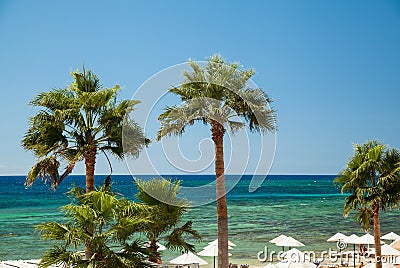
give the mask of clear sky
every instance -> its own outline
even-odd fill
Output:
[[[189,59],[204,60],[215,53],[220,53],[229,61],[239,61],[243,66],[255,68],[256,72],[253,81],[274,99],[273,108],[277,110],[278,128],[275,159],[271,173],[335,174],[343,168],[352,151],[352,144],[377,139],[394,147],[400,147],[400,123],[400,1],[310,1],[58,1],[14,1],[0,0],[0,66],[1,88],[0,111],[1,135],[0,174],[26,174],[34,161],[32,154],[20,148],[20,141],[28,126],[28,118],[37,111],[26,104],[38,93],[57,87],[64,87],[72,82],[69,72],[84,65],[98,75],[104,85],[110,87],[117,83],[122,86],[121,99],[131,98],[136,89],[152,75],[167,67],[184,62]],[[127,173],[126,164],[114,161],[116,173]],[[99,159],[98,173],[108,173],[108,167]],[[159,122],[153,122],[155,130]],[[155,133],[146,133],[153,138]],[[161,166],[167,172],[173,171]]]

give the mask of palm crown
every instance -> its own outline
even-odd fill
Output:
[[[172,181],[163,178],[147,181],[136,179],[135,181],[138,187],[139,191],[135,197],[144,204],[151,207],[154,211],[150,219],[151,221],[145,225],[145,233],[150,242],[149,248],[156,253],[156,258],[152,257],[150,261],[159,261],[159,255],[157,251],[157,243],[161,236],[166,240],[165,246],[170,249],[179,250],[194,251],[194,245],[186,241],[187,236],[197,239],[201,238],[197,231],[192,228],[193,221],[188,221],[180,226],[183,216],[188,210],[189,204],[187,200],[179,197],[180,181]]]
[[[349,161],[346,167],[334,181],[343,188],[340,189],[344,193],[351,193],[346,197],[344,214],[347,215],[351,209],[356,209],[363,208],[364,213],[373,212],[364,208],[371,207],[373,203],[379,204],[380,208],[384,210],[386,206],[390,207],[396,205],[400,197],[399,189],[400,185],[400,154],[398,150],[394,149],[390,149],[376,141],[371,141],[362,145],[354,145],[355,154]],[[369,228],[369,221],[363,221],[364,227]]]
[[[38,158],[38,162],[32,167],[27,176],[26,185],[32,185],[36,178],[40,177],[46,181],[50,180],[54,189],[72,171],[77,161],[85,159],[86,165],[94,166],[97,152],[110,153],[119,158],[129,155],[136,157],[140,151],[149,141],[144,135],[141,128],[132,120],[126,117],[140,101],[132,100],[123,100],[117,104],[116,97],[119,88],[118,84],[112,88],[103,88],[97,77],[91,71],[77,72],[70,73],[75,81],[65,89],[55,89],[38,95],[31,101],[31,105],[43,108],[40,112],[30,119],[30,126],[22,141],[22,145],[25,149],[33,151]],[[66,163],[66,168],[61,177],[58,173],[60,163]],[[123,135],[130,138],[124,140],[124,149],[122,145]],[[124,134],[121,128],[124,124]]]
[[[178,135],[183,133],[186,126],[191,125],[196,121],[201,121],[206,124],[208,123],[217,122],[221,125],[227,125],[230,130],[235,131],[246,126],[238,117],[242,117],[248,122],[250,130],[255,131],[275,131],[275,120],[274,111],[268,107],[271,99],[259,88],[247,88],[246,84],[253,75],[255,70],[240,70],[237,63],[228,64],[222,59],[220,55],[214,55],[208,62],[206,68],[201,68],[196,62],[190,61],[190,65],[193,71],[183,73],[185,80],[180,87],[171,88],[170,92],[174,93],[180,96],[184,104],[180,106],[165,107],[164,111],[159,117],[161,124],[157,138],[159,141],[163,136]]]

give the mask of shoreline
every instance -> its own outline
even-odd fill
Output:
[[[39,265],[40,259],[21,259],[17,260],[0,260],[0,268],[35,268]],[[265,266],[276,265],[280,260],[270,261],[268,260],[263,262],[256,259],[241,259],[231,258],[230,263],[240,268],[244,265],[250,268],[261,268]],[[352,260],[347,260],[341,263],[347,263],[346,265],[341,265],[340,260],[332,261],[326,259],[319,264],[319,265],[314,267],[323,268],[344,268],[342,267],[350,268],[354,267]],[[213,257],[200,257],[209,263],[206,265],[201,265],[202,268],[214,268]],[[166,267],[173,268],[177,266],[174,264],[170,264],[168,260],[158,267]],[[358,268],[361,261],[365,264],[371,263],[372,259],[368,261],[364,260],[356,260],[356,268]],[[63,266],[56,266],[52,265],[51,268],[58,268]],[[298,263],[308,263],[308,261],[301,261]],[[393,264],[397,267],[400,267],[400,264]],[[187,265],[182,265],[182,267],[187,267]],[[217,259],[216,261],[216,268],[217,266]]]

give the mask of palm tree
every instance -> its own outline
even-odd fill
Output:
[[[22,146],[27,150],[33,151],[38,160],[28,173],[25,184],[31,186],[38,176],[45,181],[50,181],[54,190],[72,171],[77,161],[84,160],[86,169],[86,192],[94,191],[94,176],[97,153],[103,153],[109,162],[107,152],[121,159],[127,155],[137,157],[142,148],[149,143],[141,129],[128,115],[140,101],[132,100],[124,100],[118,103],[116,99],[119,86],[117,85],[112,88],[103,88],[98,79],[90,70],[82,73],[77,71],[70,73],[75,81],[65,89],[54,89],[48,92],[40,93],[31,101],[31,105],[44,108],[30,119],[30,126],[22,141]],[[64,172],[59,176],[59,168],[62,163],[67,164]],[[124,136],[124,148],[121,144]],[[121,130],[124,124],[124,131]]]
[[[70,193],[72,198],[72,202],[62,208],[68,220],[64,223],[59,223],[55,221],[45,223],[35,226],[40,233],[43,239],[49,239],[55,241],[54,247],[43,254],[39,267],[48,267],[56,264],[68,267],[146,267],[145,259],[149,252],[141,247],[142,243],[137,240],[130,241],[134,235],[144,231],[143,226],[149,222],[149,217],[153,212],[151,208],[143,204],[138,204],[123,198],[119,198],[107,188],[103,188],[97,191],[92,191],[86,194],[82,188],[74,188]],[[93,248],[93,254],[91,258],[83,259],[77,250],[84,245],[86,240],[90,240]],[[94,229],[93,233],[86,232],[89,229]]]
[[[382,268],[381,255],[380,232],[380,225],[379,212],[384,210],[388,207],[393,207],[397,205],[400,199],[400,152],[396,149],[390,149],[376,141],[370,141],[362,145],[354,144],[354,154],[347,164],[346,168],[334,179],[335,183],[341,186],[342,193],[350,193],[345,199],[344,208],[344,216],[346,217],[352,209],[359,211],[355,218],[361,225],[364,230],[369,230],[372,217],[374,232],[375,252],[377,263],[376,268]]]
[[[157,243],[162,235],[167,242],[165,245],[168,249],[179,250],[194,251],[194,245],[187,242],[184,237],[189,236],[196,239],[202,238],[192,227],[192,221],[188,221],[179,227],[179,225],[182,220],[183,215],[188,211],[188,205],[187,200],[178,197],[180,185],[180,181],[172,181],[163,178],[159,179],[153,179],[148,181],[144,181],[139,179],[135,179],[139,191],[137,195],[138,200],[142,203],[152,208],[154,212],[150,218],[149,222],[144,224],[145,233],[150,242],[148,248],[154,253],[150,255],[149,261],[161,263],[161,259]]]
[[[208,61],[206,66],[202,69],[196,62],[190,61],[192,72],[183,72],[185,79],[180,87],[172,87],[169,91],[180,96],[184,105],[178,106],[166,107],[159,117],[161,124],[158,134],[157,139],[172,135],[181,135],[187,126],[191,125],[198,121],[211,126],[212,139],[214,143],[215,157],[216,189],[218,232],[218,267],[223,268],[228,267],[228,218],[224,172],[224,163],[223,140],[227,128],[234,132],[246,126],[244,122],[238,121],[238,117],[243,118],[248,124],[251,131],[275,131],[275,122],[274,111],[269,108],[270,99],[260,88],[247,88],[246,84],[253,75],[255,70],[239,70],[239,65],[235,63],[228,64],[218,55],[214,55]]]

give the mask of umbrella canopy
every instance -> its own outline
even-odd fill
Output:
[[[359,236],[358,236],[354,234],[353,234],[349,236],[344,240],[345,243],[350,244],[360,244],[359,241]]]
[[[368,233],[358,238],[358,243],[356,244],[370,244],[368,245],[374,244],[375,240],[374,242],[374,236],[370,234],[368,234]],[[383,243],[381,240],[381,244]]]
[[[396,266],[394,264],[386,262],[382,262],[382,268],[395,268]],[[374,263],[369,263],[366,265],[362,267],[365,268],[375,268],[376,266],[376,264]]]
[[[395,240],[400,239],[400,236],[393,232],[391,232],[381,237],[381,239],[386,240]]]
[[[203,250],[198,253],[198,255],[203,256],[207,256],[211,257],[218,256],[218,247],[217,245],[213,245],[209,244],[209,245],[203,248]],[[232,247],[228,246],[228,249],[233,249]],[[228,253],[228,256],[230,256],[233,254]]]
[[[203,248],[203,250],[198,253],[201,256],[205,256],[214,257],[214,263],[213,267],[215,268],[215,257],[218,256],[218,246],[214,244],[209,244],[209,245]],[[228,256],[232,256],[232,254],[230,253],[228,253]],[[232,247],[228,246],[228,249],[232,249]]]
[[[217,239],[211,242],[207,244],[211,245],[218,245],[218,239]],[[228,242],[228,246],[233,247],[237,245],[229,241]]]
[[[400,256],[400,251],[388,245],[382,245],[381,248],[381,255],[390,256]]]
[[[191,252],[190,252],[183,254],[176,258],[170,261],[171,264],[179,264],[183,265],[190,264],[195,264],[204,265],[208,264],[208,263],[196,255]]]
[[[345,240],[348,236],[345,235],[339,232],[337,233],[328,239],[327,242],[336,242]]]
[[[275,244],[288,237],[285,235],[279,235],[279,236],[269,241],[270,243],[274,243]]]
[[[400,251],[388,245],[382,245],[381,248],[381,255],[388,256],[400,256]],[[375,249],[371,249],[368,253],[375,254]]]
[[[398,239],[396,240],[390,244],[390,246],[396,249],[400,250],[400,239]]]
[[[278,245],[276,246],[281,246],[296,247],[305,246],[305,245],[292,237],[289,236],[281,240],[274,244]]]

